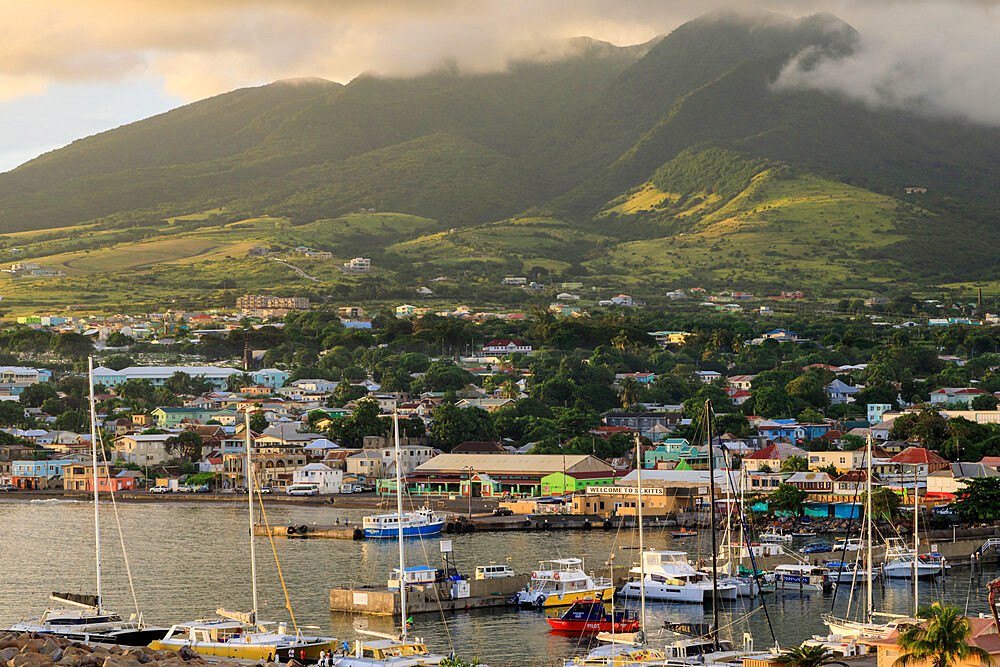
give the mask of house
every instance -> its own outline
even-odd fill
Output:
[[[399,456],[402,467],[403,476],[410,474],[418,466],[430,460],[439,454],[440,450],[435,449],[425,444],[408,444],[400,446]],[[395,447],[385,447],[380,450],[382,462],[382,468],[386,477],[394,478],[396,474],[396,456]]]
[[[408,318],[413,316],[416,312],[416,307],[409,304],[403,304],[395,308],[395,313],[397,317],[404,318]]]
[[[269,426],[256,440],[256,447],[262,451],[275,450],[286,448],[301,448],[324,437],[321,433],[299,432],[297,429],[305,425],[298,423],[277,423]]]
[[[924,447],[910,446],[886,461],[876,461],[873,455],[873,461],[880,477],[887,482],[894,483],[911,484],[915,481],[919,482],[926,479],[929,474],[942,470],[949,469],[951,464],[945,459]]]
[[[503,284],[512,285],[524,285],[528,282],[526,277],[519,277],[509,276],[502,279]]]
[[[529,354],[532,350],[532,346],[521,339],[496,339],[487,343],[483,348],[483,352],[489,354],[494,354],[509,355],[515,353]]]
[[[694,376],[703,384],[710,384],[721,379],[722,375],[719,372],[711,370],[700,370],[694,372]]]
[[[635,305],[631,296],[624,294],[620,294],[608,300],[614,305],[630,307]]]
[[[681,412],[652,411],[634,412],[613,411],[606,414],[604,420],[606,425],[612,427],[621,427],[635,431],[644,432],[649,430],[656,425],[660,425],[670,429],[681,424]]]
[[[415,290],[416,294],[423,297],[428,297],[433,296],[434,292],[425,286],[421,286]]]
[[[135,472],[117,470],[113,468],[109,469],[104,465],[98,465],[97,488],[99,492],[117,492],[135,489],[139,478],[133,475],[122,475],[121,472]],[[63,482],[64,490],[93,492],[94,486],[94,466],[89,462],[76,463],[64,469]]]
[[[932,405],[941,405],[963,403],[970,408],[973,400],[978,396],[987,394],[986,391],[976,388],[969,387],[965,388],[957,388],[945,387],[934,390],[930,394],[930,401]]]
[[[811,469],[823,468],[832,465],[839,471],[847,471],[859,469],[866,463],[865,448],[849,451],[831,450],[833,451],[812,451],[808,452],[808,462]]]
[[[556,295],[556,299],[561,300],[579,300],[581,296],[566,292],[563,292]]]
[[[562,471],[551,473],[541,478],[541,496],[558,496],[580,492],[592,486],[612,486],[620,477],[613,470],[609,473],[604,471],[588,472],[563,473]]]
[[[371,271],[371,260],[368,258],[356,257],[343,264],[343,271],[351,273],[366,273]]]
[[[340,470],[333,469],[321,463],[310,463],[293,472],[292,479],[293,484],[316,484],[321,494],[338,493],[343,482],[344,473]]]
[[[835,478],[833,484],[833,494],[860,498],[867,487],[867,471],[864,469],[856,469],[847,472]],[[873,473],[872,480],[873,485],[881,483],[881,480]]]
[[[670,345],[682,345],[688,337],[692,336],[692,333],[683,331],[653,331],[646,334],[654,338],[655,342],[662,347]]]
[[[869,403],[866,407],[867,412],[866,416],[869,424],[876,424],[882,421],[884,414],[892,409],[892,404],[873,404]]]
[[[116,459],[142,466],[163,464],[173,456],[166,452],[165,441],[175,434],[165,433],[163,434],[134,434],[121,436],[113,441],[113,454]]]
[[[346,462],[346,473],[360,479],[368,481],[378,479],[383,477],[385,468],[383,457],[380,451],[365,449],[355,454],[347,457]]]
[[[457,402],[456,406],[460,408],[477,407],[492,413],[502,408],[516,404],[516,400],[508,398],[464,398]]]
[[[960,462],[951,464],[950,468],[936,471],[926,476],[926,494],[928,498],[937,498],[949,501],[954,500],[956,493],[966,486],[965,480],[992,477],[1000,477],[1000,472],[994,467],[977,463]]]
[[[854,395],[860,391],[858,388],[847,384],[838,379],[834,379],[831,383],[826,386],[826,392],[831,405],[849,404],[854,402]]]
[[[338,313],[342,318],[353,319],[362,318],[364,315],[364,311],[362,307],[358,306],[344,306],[338,308]]]
[[[640,384],[646,385],[653,384],[657,378],[656,373],[640,372],[634,372],[630,373],[620,373],[615,375],[615,382],[618,383],[627,378],[631,378],[635,380]]]
[[[774,329],[763,334],[762,333],[762,338],[766,340],[774,340],[780,342],[796,342],[800,340],[796,334],[787,330],[778,328],[780,329]]]
[[[828,473],[822,472],[796,472],[786,479],[785,483],[808,493],[817,494],[828,494],[832,493],[833,487],[833,478]]]
[[[154,418],[158,427],[166,429],[175,428],[184,422],[191,423],[197,422],[203,424],[212,419],[223,424],[234,424],[240,416],[236,411],[224,409],[211,409],[180,407],[156,407],[150,412]]]
[[[807,459],[808,453],[804,450],[784,442],[775,442],[742,458],[742,466],[751,471],[758,471],[765,466],[772,471],[780,471],[781,463],[792,456],[796,456]]]
[[[729,388],[725,391],[735,407],[736,406],[740,406],[752,397],[752,393],[746,390],[733,388]]]
[[[731,388],[742,390],[749,392],[752,388],[752,383],[756,376],[757,375],[736,375],[727,377],[726,381],[726,385]]]

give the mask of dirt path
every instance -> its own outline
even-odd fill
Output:
[[[318,278],[311,276],[298,267],[293,265],[286,261],[281,259],[272,257],[271,259],[284,265],[292,269],[303,278],[310,280],[314,282],[321,282]]]

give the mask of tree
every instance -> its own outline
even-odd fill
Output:
[[[898,515],[900,506],[902,502],[900,496],[889,488],[874,486],[875,482],[873,478],[872,501],[872,508],[873,516],[886,518],[890,520],[894,518]],[[866,494],[862,493],[862,503],[866,505],[867,501]]]
[[[260,434],[268,428],[269,424],[263,411],[259,410],[251,413],[249,423],[251,431]]]
[[[835,655],[823,646],[801,646],[790,649],[786,649],[774,659],[776,663],[790,667],[822,667],[832,665],[839,665],[847,667],[846,663],[836,659]]]
[[[25,407],[36,408],[40,407],[46,399],[50,399],[57,398],[57,393],[54,387],[48,382],[41,382],[25,386],[18,399],[21,405]]]
[[[51,345],[51,349],[57,353],[67,357],[83,357],[89,354],[93,351],[93,345],[90,338],[79,333],[73,332],[65,332],[57,335],[53,338]]]
[[[768,507],[772,510],[780,510],[790,512],[796,516],[801,515],[804,509],[805,500],[809,494],[789,484],[780,484],[767,498]]]
[[[69,410],[62,413],[55,419],[54,428],[58,430],[64,430],[77,433],[89,431],[89,419],[87,413],[80,411]]]
[[[807,472],[809,468],[807,459],[803,457],[795,455],[791,455],[781,462],[781,472]]]
[[[826,473],[835,478],[838,476],[839,472],[837,468],[834,464],[829,464],[825,466],[821,466],[816,468],[816,472]]]
[[[985,478],[975,478],[964,480],[965,486],[956,492],[957,501],[953,504],[955,509],[962,518],[968,521],[977,521],[990,520],[1000,517],[1000,477],[989,477]]]
[[[121,354],[115,354],[102,361],[102,365],[113,370],[118,371],[131,366],[134,365],[134,361],[130,356]]]
[[[1000,400],[994,394],[985,394],[974,397],[971,403],[971,408],[974,410],[995,410]]]
[[[449,451],[457,445],[465,441],[496,441],[497,437],[496,429],[490,413],[477,407],[459,408],[453,404],[443,403],[432,412],[432,422],[429,435],[433,445],[445,451]]]
[[[155,387],[150,381],[146,380],[133,378],[128,380],[122,384],[119,393],[122,398],[138,401],[142,401],[151,402],[155,392]]]
[[[501,386],[501,397],[508,399],[517,400],[520,395],[520,389],[513,380],[508,380]]]
[[[121,333],[122,332],[112,332],[107,338],[105,342],[106,346],[111,348],[126,347],[136,344],[135,338]]]
[[[965,663],[975,660],[984,665],[993,665],[994,661],[991,655],[983,649],[969,643],[972,632],[969,620],[963,615],[958,607],[935,602],[928,607],[920,608],[917,614],[918,618],[927,620],[923,625],[906,625],[897,637],[897,644],[903,652],[891,667],[907,667],[911,665],[927,663],[932,667],[951,667],[961,661]]]
[[[193,431],[187,430],[177,435],[166,439],[164,443],[164,447],[167,452],[178,458],[183,458],[190,462],[200,460],[203,444],[203,438]]]
[[[620,381],[620,395],[622,406],[627,410],[633,410],[639,403],[641,390],[641,386],[635,378],[631,377],[626,377]]]

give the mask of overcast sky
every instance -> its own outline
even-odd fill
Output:
[[[0,171],[71,141],[224,91],[290,77],[317,76],[344,82],[365,71],[411,76],[451,60],[469,72],[501,69],[509,59],[555,51],[566,37],[589,36],[622,45],[643,42],[713,8],[765,9],[796,17],[823,9],[839,16],[860,30],[863,46],[855,57],[804,72],[791,62],[778,85],[814,87],[846,94],[872,105],[898,106],[994,124],[1000,123],[1000,16],[995,0],[727,0],[30,0],[0,0]]]

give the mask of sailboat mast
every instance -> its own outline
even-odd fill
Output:
[[[250,425],[250,413],[248,408],[245,412],[245,433],[246,455],[245,469],[248,498],[248,508],[250,553],[252,596],[252,617],[253,623],[257,622],[258,603],[255,550],[253,532],[254,528],[253,507],[254,481],[252,465],[252,443]]]
[[[867,604],[864,622],[871,622],[873,611],[873,525],[872,480],[872,438],[870,433],[867,440],[866,503],[866,527],[867,549]]]
[[[101,570],[100,529],[98,495],[98,470],[97,447],[97,431],[93,376],[93,357],[88,357],[88,376],[91,442],[93,473],[92,479],[93,491],[94,524],[95,538],[96,584],[96,592],[99,611],[102,606],[102,585]]]
[[[398,530],[399,562],[399,577],[401,620],[401,641],[406,641],[407,622],[406,609],[406,592],[404,558],[404,541],[403,518],[401,459],[400,453],[398,412],[393,412],[394,441],[396,474],[397,521]],[[471,498],[471,480],[469,491]]]
[[[718,646],[719,613],[718,594],[718,554],[716,534],[715,489],[714,460],[714,453],[712,441],[712,417],[711,413],[712,407],[710,400],[706,400],[704,414],[705,418],[710,482],[710,508],[711,530],[712,564],[712,603],[714,628],[712,633],[714,642]]]
[[[640,599],[641,613],[640,615],[641,625],[644,634],[646,625],[645,606],[644,538],[643,534],[642,491],[642,482],[641,473],[642,465],[640,445],[640,437],[637,432],[635,440],[636,444],[637,500],[638,531],[639,541],[640,563]]]
[[[913,572],[914,616],[916,617],[919,610],[919,599],[918,595],[919,587],[919,531],[918,526],[919,510],[918,497],[919,499],[918,486],[918,465],[914,463],[914,510],[913,533],[914,545]]]

